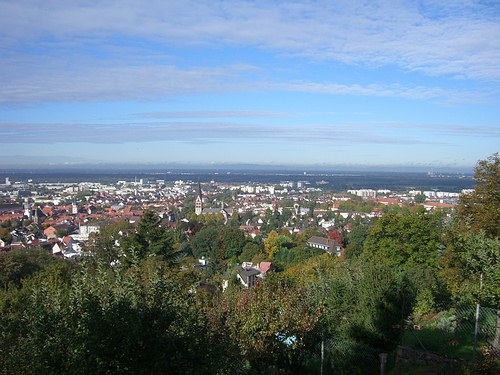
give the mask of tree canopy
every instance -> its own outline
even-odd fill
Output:
[[[496,153],[484,160],[479,161],[475,168],[475,173],[474,177],[476,182],[473,193],[463,195],[457,208],[457,215],[462,224],[469,227],[476,232],[483,230],[487,236],[494,238],[500,236],[500,155]]]
[[[500,304],[500,245],[498,237],[499,209],[499,158],[496,154],[476,166],[476,190],[461,199],[456,216],[453,220],[440,211],[428,212],[420,207],[389,209],[378,219],[354,220],[349,234],[339,230],[330,233],[330,237],[347,243],[347,257],[337,257],[306,245],[311,236],[327,236],[315,226],[307,227],[300,236],[282,229],[285,220],[292,220],[290,211],[265,213],[265,240],[246,238],[239,228],[221,225],[220,221],[179,223],[174,231],[155,212],[146,210],[135,228],[124,221],[105,226],[89,242],[89,256],[77,261],[60,259],[41,249],[16,250],[0,253],[0,374],[141,374],[158,373],[181,374],[219,374],[318,373],[319,343],[325,343],[327,373],[355,373],[352,367],[359,357],[359,347],[371,348],[377,353],[393,350],[400,341],[402,330],[408,319],[445,309],[450,302],[478,303],[497,308]],[[236,262],[272,260],[275,270],[259,276],[251,288],[243,288],[234,274],[243,270]],[[181,264],[177,258],[180,253],[210,260],[206,272],[189,256]],[[332,343],[352,344],[350,353],[338,351]],[[223,291],[223,279],[232,272],[233,280]]]
[[[443,242],[442,221],[442,217],[440,212],[432,213],[427,213],[423,208],[413,213],[405,214],[387,214],[378,219],[368,232],[364,245],[364,255],[392,266],[424,266],[434,268],[438,265],[437,259]]]

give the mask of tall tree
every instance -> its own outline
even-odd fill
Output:
[[[446,250],[444,266],[442,273],[452,291],[457,299],[486,304],[497,308],[497,318],[496,331],[493,346],[497,353],[500,353],[500,297],[499,287],[500,283],[500,246],[499,242],[500,230],[500,155],[496,153],[485,159],[478,162],[475,168],[475,176],[476,184],[473,192],[462,196],[458,205],[455,226],[449,235],[449,244]]]
[[[230,259],[228,258],[236,257],[240,255],[246,242],[243,232],[236,228],[221,227],[218,234],[224,248],[224,254],[225,258]]]
[[[161,224],[161,219],[152,211],[146,210],[143,214],[137,228],[137,231],[122,239],[120,243],[124,250],[127,262],[136,262],[143,259],[148,256],[159,256],[171,263],[174,263],[176,259],[173,247],[172,233],[167,231],[167,228]]]
[[[476,184],[473,192],[462,196],[459,204],[457,208],[457,216],[461,222],[477,232],[483,229],[487,236],[494,238],[500,236],[500,158],[498,153],[496,153],[486,159],[478,162],[475,168],[475,176]]]
[[[399,265],[404,266],[422,266],[436,268],[438,264],[437,260],[442,242],[442,216],[440,212],[432,213],[426,213],[424,209],[420,207],[415,213],[405,214],[387,214],[377,220],[369,231],[364,246],[364,255],[393,266]]]
[[[500,306],[500,240],[487,237],[484,232],[477,233],[469,232],[461,232],[455,228],[448,234],[447,245],[442,261],[443,265],[441,272],[442,277],[446,282],[451,292],[456,299],[462,302],[469,303],[475,303],[479,302],[493,307]]]
[[[369,228],[369,223],[364,220],[360,217],[356,217],[356,218],[351,224],[351,231],[347,235],[347,244],[345,252],[346,257],[350,258],[358,256],[362,253],[363,247]]]
[[[202,258],[203,257],[208,258],[211,251],[220,245],[218,239],[217,241],[218,235],[216,226],[209,226],[202,229],[198,232],[192,237],[190,242],[194,256],[198,258]]]

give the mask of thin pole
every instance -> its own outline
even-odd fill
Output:
[[[320,374],[323,375],[324,357],[324,337],[322,337],[321,346],[321,363]]]
[[[476,306],[475,326],[474,336],[473,353],[473,357],[472,361],[474,365],[475,363],[475,359],[476,355],[478,338],[479,328],[480,307],[480,305],[478,302]]]
[[[476,306],[475,327],[474,336],[473,355],[472,362],[475,366],[477,347],[479,331],[480,308],[480,303],[478,302]],[[483,280],[483,275],[481,272],[480,277],[480,289],[482,288]]]
[[[388,353],[381,353],[379,354],[380,362],[380,375],[385,375],[385,371],[386,367],[387,357]]]

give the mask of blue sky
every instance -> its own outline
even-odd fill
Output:
[[[132,1],[0,0],[0,166],[57,164],[84,165],[107,163],[212,165],[245,163],[277,165],[309,165],[331,167],[396,167],[470,170],[479,161],[500,150],[500,3],[493,1],[214,1]]]

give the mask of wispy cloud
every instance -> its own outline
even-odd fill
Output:
[[[484,126],[452,126],[429,124],[369,123],[345,124],[307,124],[291,126],[285,126],[261,124],[244,124],[233,122],[194,122],[190,122],[106,124],[65,124],[0,122],[0,143],[31,143],[36,144],[75,143],[117,144],[122,143],[167,141],[168,142],[199,143],[223,143],[236,140],[241,142],[312,144],[344,145],[349,144],[416,144],[421,143],[432,144],[444,142],[438,135],[461,137],[500,137],[500,128]],[[414,130],[424,131],[425,137],[411,135]]]
[[[488,101],[488,94],[464,90],[451,90],[438,87],[408,86],[397,84],[341,84],[333,82],[293,81],[282,81],[278,78],[267,81],[265,77],[260,75],[248,77],[247,73],[251,67],[247,65],[229,65],[206,68],[202,67],[186,68],[148,63],[126,66],[119,62],[104,62],[87,57],[76,63],[63,58],[56,62],[43,56],[35,65],[24,61],[0,60],[0,80],[4,84],[0,88],[0,103],[12,103],[58,101],[77,101],[90,102],[120,100],[148,100],[152,98],[167,98],[172,96],[213,93],[269,91],[287,91],[337,95],[388,97],[398,97],[413,100],[434,100],[448,103],[477,102]],[[270,113],[251,112],[245,113],[241,112],[212,113],[209,117],[270,117]],[[149,117],[178,118],[185,116],[181,113],[165,113],[148,114]],[[199,118],[194,112],[187,117]],[[282,116],[282,114],[275,113],[271,116]],[[202,112],[201,117],[208,117]]]
[[[141,100],[176,94],[181,95],[199,93],[212,93],[243,90],[247,84],[239,76],[239,67],[228,66],[217,68],[203,68],[181,69],[171,66],[112,66],[108,64],[95,65],[95,61],[89,61],[90,64],[83,66],[65,66],[68,62],[63,60],[63,63],[50,63],[31,68],[25,66],[26,75],[16,74],[9,74],[12,69],[10,64],[0,64],[3,72],[0,76],[4,84],[0,89],[0,101],[5,103],[51,101],[95,101],[126,100],[130,99]]]
[[[276,84],[276,88],[294,91],[340,95],[338,94],[347,95],[374,96],[389,97],[399,97],[418,100],[424,99],[445,98],[451,97],[460,94],[451,92],[441,88],[434,88],[418,86],[416,87],[405,87],[399,84],[387,85],[374,84],[370,85],[362,85],[356,84],[350,85],[331,83],[303,82],[290,82],[292,83]]]
[[[61,0],[42,1],[20,0],[0,3],[2,45],[13,48],[20,41],[29,42],[73,40],[83,45],[87,40],[109,43],[111,37],[131,37],[150,40],[159,45],[219,45],[250,46],[322,60],[333,60],[356,64],[396,65],[404,69],[417,70],[433,75],[448,74],[461,77],[498,80],[500,76],[500,43],[495,36],[500,34],[500,5],[494,2],[429,2],[393,1],[389,2],[327,1],[310,2],[186,1],[176,2],[127,0],[89,3],[89,5]]]
[[[211,118],[217,119],[218,118],[261,118],[284,117],[290,116],[286,113],[272,112],[261,111],[242,110],[238,111],[194,111],[186,112],[188,111],[181,112],[177,111],[151,112],[138,113],[131,115],[139,118],[160,119],[185,119],[202,118],[206,119]]]
[[[0,46],[2,50],[0,61],[0,103],[63,101],[141,100],[172,95],[275,89],[342,95],[396,96],[414,100],[438,100],[446,102],[459,102],[470,99],[481,100],[476,93],[419,85],[339,83],[289,80],[275,76],[276,69],[235,56],[232,62],[216,58],[209,64],[192,60],[186,61],[170,52],[171,48],[204,48],[215,51],[222,47],[253,48],[275,56],[305,58],[311,61],[334,61],[371,68],[384,66],[397,67],[405,71],[418,71],[431,76],[450,76],[496,84],[500,79],[500,40],[494,36],[500,35],[500,5],[494,3],[443,3],[402,1],[365,3],[349,0],[308,2],[188,1],[148,1],[130,0],[82,3],[61,0],[0,2]]]

